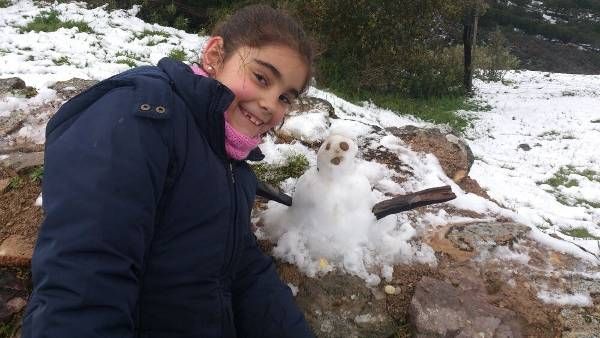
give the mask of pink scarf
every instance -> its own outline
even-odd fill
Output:
[[[250,152],[252,150],[257,147],[261,140],[259,136],[255,137],[251,137],[238,132],[227,120],[227,111],[224,112],[225,122],[225,149],[228,156],[233,159],[238,160],[242,160],[246,158]],[[191,69],[197,75],[208,77],[208,74],[196,64],[192,64]]]

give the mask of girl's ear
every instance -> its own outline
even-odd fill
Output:
[[[222,37],[218,36],[210,37],[205,46],[202,58],[202,68],[207,72],[210,77],[214,77],[222,65],[224,60],[224,54],[223,41]]]

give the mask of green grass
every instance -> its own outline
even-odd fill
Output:
[[[134,33],[135,38],[138,39],[142,39],[149,36],[158,36],[162,37],[167,38],[171,36],[169,33],[163,31],[157,30],[151,30],[145,29],[140,33]]]
[[[595,236],[589,233],[587,229],[583,228],[572,228],[574,229],[565,230],[561,230],[562,233],[569,236],[579,238],[587,239],[600,240],[600,237]]]
[[[30,180],[35,183],[38,183],[42,181],[43,180],[44,168],[43,166],[39,166],[32,170],[32,171],[29,175]]]
[[[264,182],[277,186],[286,179],[291,177],[296,178],[300,177],[309,167],[309,163],[305,156],[301,154],[293,154],[286,158],[285,162],[283,164],[279,165],[264,163],[250,164],[259,179]]]
[[[174,49],[169,52],[168,57],[179,61],[186,61],[187,56],[186,55],[185,51],[182,49]]]
[[[117,59],[116,63],[120,64],[124,64],[129,66],[131,68],[136,67],[137,65],[136,61],[132,60],[133,59],[123,58],[119,58],[121,59]]]
[[[61,21],[59,18],[59,12],[55,10],[51,10],[49,11],[44,11],[35,17],[32,22],[21,28],[21,32],[28,32],[32,31],[39,32],[52,32],[56,31],[60,28],[71,28],[76,27],[81,32],[92,33],[93,31],[86,22],[82,21],[73,21],[75,20]]]
[[[567,166],[565,167],[561,167],[552,177],[545,181],[539,182],[537,183],[542,184],[547,184],[554,188],[561,186],[569,187],[578,186],[578,181],[573,179],[569,179],[568,176],[576,172],[572,166]]]
[[[69,65],[71,64],[68,57],[67,56],[63,56],[57,59],[53,59],[54,64],[59,65]]]
[[[14,314],[7,320],[2,321],[4,322],[0,322],[0,337],[13,337],[17,332],[18,331],[21,324],[22,319],[20,315],[16,314]]]
[[[21,188],[24,184],[25,183],[23,179],[19,176],[14,176],[16,177],[11,178],[9,182],[8,188],[9,190],[13,190]]]
[[[472,125],[472,118],[458,115],[457,111],[461,110],[468,111],[490,111],[493,107],[485,102],[474,100],[460,96],[437,97],[425,98],[412,98],[391,94],[382,94],[365,92],[355,93],[344,92],[338,89],[328,88],[331,92],[352,102],[357,103],[369,100],[379,107],[392,110],[400,114],[405,114],[414,116],[427,121],[439,124],[447,124],[455,130],[461,132]]]
[[[8,7],[12,5],[12,2],[9,0],[0,0],[0,8],[4,8]]]
[[[132,52],[128,51],[120,51],[115,54],[115,55],[117,58],[121,57],[125,57],[131,59],[139,61],[141,61],[141,60],[140,56]]]
[[[561,134],[557,131],[555,130],[551,130],[542,133],[537,136],[541,138],[546,137],[558,136]]]

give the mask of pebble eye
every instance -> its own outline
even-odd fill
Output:
[[[346,142],[342,142],[340,143],[340,147],[343,151],[347,151],[349,148],[349,144]]]
[[[330,150],[330,148],[331,144],[329,143],[327,143],[325,148],[326,150]]]

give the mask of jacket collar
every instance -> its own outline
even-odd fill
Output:
[[[218,81],[208,77],[199,76],[193,73],[189,66],[181,62],[166,58],[159,60],[158,67],[161,69],[169,76],[171,85],[177,93],[184,101],[192,113],[197,126],[206,137],[212,149],[222,160],[229,160],[225,150],[225,128],[224,113],[235,97],[232,91]],[[259,148],[254,148],[246,159],[254,161],[262,160],[264,156]]]

